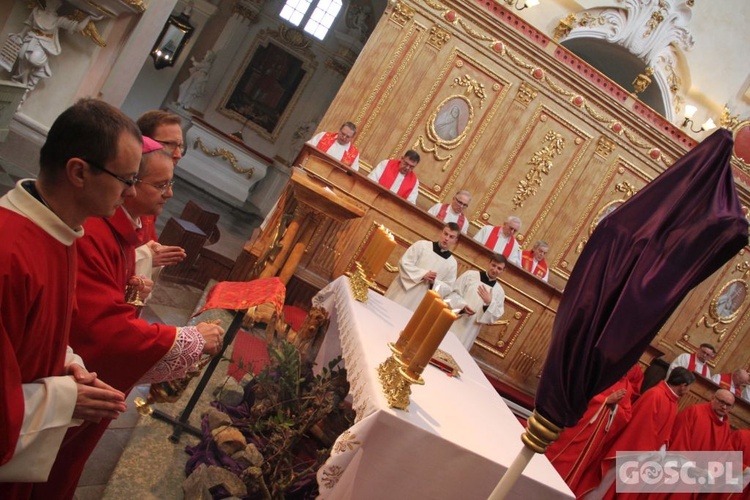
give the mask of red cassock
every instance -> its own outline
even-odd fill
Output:
[[[710,403],[696,404],[685,409],[678,414],[672,431],[669,449],[684,451],[712,451],[729,449],[729,438],[731,431],[727,418],[721,420],[712,409]]]
[[[75,245],[68,247],[59,242],[29,219],[0,207],[0,226],[5,237],[0,245],[0,315],[0,446],[0,465],[8,462],[14,453],[24,417],[24,400],[21,385],[45,377],[63,375],[71,318],[75,303],[74,294],[76,258]],[[29,483],[0,483],[0,498],[27,498],[33,485]]]
[[[615,464],[615,460],[617,451],[653,451],[660,450],[661,446],[668,443],[677,413],[677,405],[678,397],[667,385],[665,380],[645,392],[635,403],[632,408],[632,417],[630,421],[604,454],[600,472],[593,467],[583,475],[582,482],[589,484],[597,484]],[[603,498],[615,498],[615,486],[614,483]],[[591,478],[591,475],[598,476],[599,479]],[[625,498],[624,494],[617,498]]]
[[[73,319],[70,342],[75,352],[83,358],[89,371],[97,372],[99,378],[119,390],[128,392],[146,372],[168,353],[176,338],[176,327],[149,323],[136,317],[136,309],[125,302],[125,288],[128,278],[134,273],[135,249],[140,243],[132,224],[121,208],[114,215],[107,219],[91,218],[84,224],[85,236],[77,241],[79,260],[78,279],[76,295],[79,307]],[[99,424],[85,424],[68,431],[48,481],[42,486],[49,498],[72,498],[77,483],[86,461],[109,424],[106,419]]]
[[[593,474],[586,475],[587,482],[581,481],[585,472],[591,469],[598,470],[603,457],[603,453],[631,418],[631,397],[634,389],[626,376],[615,384],[592,399],[585,413],[576,426],[564,430],[559,439],[550,445],[546,453],[550,461],[578,498],[586,492],[596,487],[599,481]],[[604,402],[609,395],[624,388],[627,392],[617,405],[609,405]]]

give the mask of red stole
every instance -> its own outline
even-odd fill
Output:
[[[687,369],[692,372],[696,371],[696,354],[694,353],[690,355],[689,361]],[[700,374],[704,377],[707,377],[707,363],[704,363],[703,366],[702,370]]]
[[[533,251],[523,251],[522,254],[522,267],[526,270],[530,272],[534,275],[540,278],[544,278],[547,272],[547,265],[546,260],[538,261],[536,268],[532,271],[534,259]]]
[[[501,227],[496,225],[491,231],[485,244],[489,248],[494,250],[499,238]],[[503,250],[502,253],[506,258],[509,258],[511,254],[514,247],[514,238],[510,237]]]
[[[326,153],[336,140],[338,135],[336,132],[326,132],[319,141],[316,147]],[[351,141],[349,147],[345,152],[340,161],[347,166],[351,166],[359,153],[358,150]]]
[[[720,375],[720,380],[718,385],[722,388],[731,391],[732,381],[732,373],[725,373]],[[735,387],[734,394],[738,397],[742,397],[742,391],[740,387]]]
[[[437,215],[437,218],[444,221],[450,204],[443,204],[440,209]],[[463,228],[465,223],[465,218],[462,212],[458,218],[457,222],[460,228]]]
[[[390,189],[399,173],[399,170],[401,161],[397,159],[388,160],[386,167],[379,180],[379,184],[389,189]],[[407,174],[406,174],[397,193],[402,198],[406,199],[415,187],[417,180],[417,176],[411,171]]]

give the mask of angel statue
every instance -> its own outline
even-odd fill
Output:
[[[63,28],[70,32],[91,32],[90,24],[92,20],[102,19],[89,16],[65,16],[57,13],[62,5],[62,0],[37,0],[37,4],[26,21],[24,31],[9,35],[9,42],[20,47],[17,54],[16,65],[16,71],[12,76],[12,80],[27,87],[29,91],[33,90],[41,79],[51,78],[52,74],[49,64],[50,57],[57,56],[61,53],[61,47],[59,39],[59,29]]]
[[[195,102],[202,97],[205,93],[210,70],[216,55],[212,50],[208,50],[204,56],[203,60],[199,61],[191,57],[192,65],[189,71],[190,75],[184,82],[179,85],[179,93],[177,102],[183,109],[190,109]]]

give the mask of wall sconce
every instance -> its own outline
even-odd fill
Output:
[[[522,10],[526,8],[530,8],[539,5],[540,0],[503,0],[507,5],[515,7],[516,10]]]
[[[693,129],[692,125],[694,123],[692,119],[695,114],[697,110],[697,107],[690,105],[686,105],[685,108],[684,120],[681,126],[683,128],[689,128],[692,132],[697,133],[711,130],[717,127],[711,118],[710,118],[705,121],[698,130]]]
[[[151,55],[154,61],[154,65],[157,70],[173,65],[178,58],[182,50],[187,43],[191,36],[194,28],[189,21],[190,11],[188,7],[179,16],[171,15],[165,24],[151,51]]]

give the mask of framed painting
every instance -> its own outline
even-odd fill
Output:
[[[268,38],[259,40],[249,52],[228,90],[219,111],[253,129],[261,135],[271,140],[275,140],[295,103],[313,72],[314,68],[310,62],[275,40]]]

